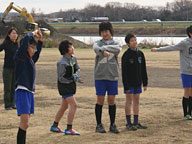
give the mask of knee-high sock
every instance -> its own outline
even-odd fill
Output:
[[[18,129],[17,138],[17,144],[25,144],[26,142],[26,131],[21,129],[21,128]]]
[[[111,125],[113,125],[115,123],[116,111],[116,105],[115,104],[113,105],[109,105],[109,113]]]
[[[96,125],[101,124],[102,113],[102,109],[103,105],[96,104],[95,107],[95,114],[97,123],[98,124]]]
[[[188,114],[191,115],[192,115],[192,96],[190,96],[189,99],[189,105]]]
[[[182,103],[184,116],[186,116],[188,113],[188,108],[189,102],[189,98],[187,98],[183,97]]]

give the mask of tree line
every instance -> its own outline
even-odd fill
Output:
[[[111,21],[119,21],[123,20],[128,21],[138,21],[145,20],[150,21],[154,19],[160,19],[163,21],[191,21],[192,19],[192,8],[191,10],[192,4],[192,0],[175,0],[175,1],[171,3],[167,3],[166,6],[162,7],[155,7],[157,8],[146,6],[141,6],[134,3],[130,3],[110,2],[108,3],[104,6],[102,6],[94,4],[89,4],[83,9],[78,10],[76,9],[72,9],[65,11],[60,10],[59,12],[53,13],[48,15],[48,17],[59,17],[64,19],[64,21],[73,21],[77,20],[84,21],[91,21],[92,16],[93,17],[109,17],[110,22]]]

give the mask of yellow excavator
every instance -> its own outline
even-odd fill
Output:
[[[25,30],[26,28],[25,33],[27,33],[37,30],[39,27],[37,23],[35,23],[35,22],[32,15],[31,14],[27,12],[26,8],[20,8],[19,6],[15,6],[13,2],[11,2],[4,12],[4,14],[2,18],[2,22],[5,23],[4,20],[7,15],[12,9],[16,11],[22,15],[24,17],[28,19],[28,23],[26,25]],[[46,28],[40,28],[40,29],[44,34],[49,36],[50,34],[50,30],[49,30]]]

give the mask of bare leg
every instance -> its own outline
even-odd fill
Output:
[[[72,95],[71,97],[66,98],[66,100],[70,106],[68,114],[67,123],[67,124],[72,125],[72,124],[76,110],[77,107],[75,99]]]
[[[68,107],[68,103],[66,99],[62,99],[62,103],[57,113],[55,118],[55,122],[59,122],[61,119],[64,113],[67,109]]]
[[[131,115],[131,108],[132,102],[133,94],[126,94],[126,98],[125,109],[125,114],[127,115]]]

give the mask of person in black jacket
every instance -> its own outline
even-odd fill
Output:
[[[21,44],[15,56],[15,63],[16,79],[15,100],[17,111],[18,116],[20,116],[20,123],[17,135],[17,144],[25,144],[26,142],[26,132],[28,128],[29,124],[30,115],[35,113],[34,112],[34,101],[35,81],[36,73],[35,64],[39,58],[40,53],[42,49],[42,45],[43,43],[42,38],[42,34],[40,30],[40,29],[33,32],[26,34],[24,38],[21,40],[20,44]],[[34,37],[34,36],[38,37],[38,44],[36,41]]]
[[[16,109],[15,104],[14,96],[15,86],[15,71],[14,56],[18,48],[18,36],[19,36],[18,32],[16,28],[13,27],[9,29],[4,41],[3,42],[0,46],[0,52],[4,50],[5,51],[4,64],[3,69],[3,73],[4,91],[4,106],[6,110]]]
[[[142,126],[138,121],[139,109],[139,101],[140,93],[142,93],[142,84],[145,92],[147,89],[148,80],[146,68],[145,57],[142,51],[138,50],[136,36],[132,34],[128,34],[125,38],[125,42],[127,43],[128,47],[128,48],[124,53],[122,57],[122,79],[124,88],[124,92],[126,95],[125,113],[126,115],[127,124],[126,126],[128,130],[146,129],[147,128],[146,126]],[[131,121],[131,107],[133,101],[133,105],[134,121],[132,125]]]

